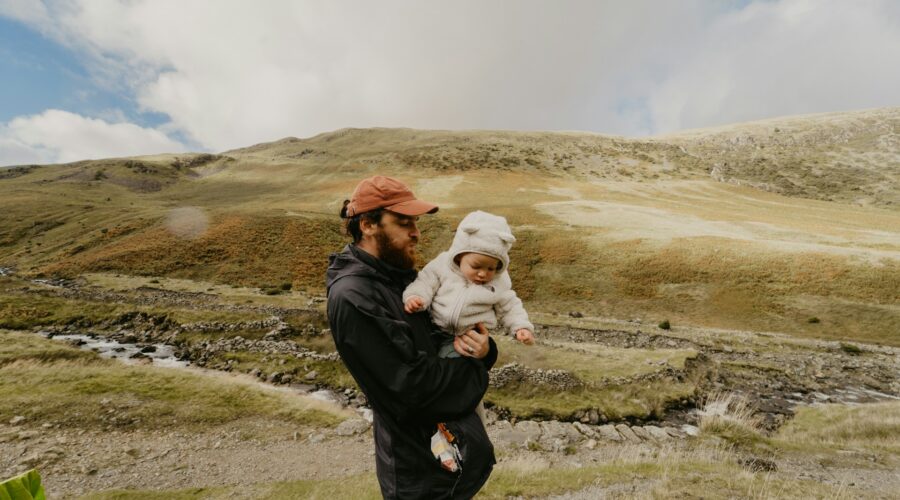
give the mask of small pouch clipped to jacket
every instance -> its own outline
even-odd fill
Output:
[[[431,438],[431,450],[436,459],[440,462],[442,468],[450,472],[456,472],[460,470],[462,462],[460,453],[457,445],[455,436],[449,431],[443,423],[439,423],[437,432]]]

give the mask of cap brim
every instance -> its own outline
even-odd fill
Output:
[[[425,214],[432,214],[438,211],[439,207],[437,205],[416,199],[399,203],[385,208],[390,211],[404,215],[411,216],[417,216]]]

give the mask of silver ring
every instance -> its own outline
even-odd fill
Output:
[[[470,354],[474,353],[474,348],[470,346],[465,347]]]

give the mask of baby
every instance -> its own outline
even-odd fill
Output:
[[[534,327],[512,287],[508,272],[509,260],[508,252],[515,240],[505,218],[477,210],[467,215],[460,223],[450,249],[442,253],[423,268],[416,280],[407,287],[403,294],[405,312],[410,313],[430,308],[433,322],[446,334],[437,355],[447,358],[460,356],[453,348],[453,336],[463,334],[479,322],[489,329],[501,326],[523,344],[530,345],[534,343]]]

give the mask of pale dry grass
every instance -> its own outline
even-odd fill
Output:
[[[635,444],[620,444],[604,446],[590,452],[591,462],[598,465],[579,466],[554,464],[543,454],[536,453],[516,456],[499,462],[491,479],[483,494],[488,498],[509,498],[502,495],[521,495],[527,498],[555,498],[576,500],[594,498],[662,499],[675,498],[744,498],[763,499],[786,498],[813,498],[842,499],[859,497],[859,490],[851,491],[847,484],[830,485],[815,481],[798,479],[776,473],[752,472],[739,464],[740,455],[729,446],[699,442],[691,444],[664,445],[659,447]]]
[[[731,393],[712,393],[705,398],[702,407],[699,428],[703,434],[719,437],[736,446],[743,447],[750,447],[764,439],[761,430],[761,420],[754,415],[755,411],[747,399],[739,395]]]
[[[844,450],[871,451],[900,456],[900,400],[854,406],[838,405],[826,405],[801,408],[792,421],[785,425],[773,439],[779,445],[789,449],[806,450]]]
[[[697,352],[690,349],[653,349],[621,348],[584,343],[561,342],[541,339],[537,339],[535,346],[525,346],[507,336],[497,335],[493,337],[498,344],[500,354],[497,365],[515,362],[533,369],[558,370],[568,371],[584,382],[590,384],[599,383],[611,378],[622,377],[632,377],[660,371],[667,368],[683,369],[686,361],[697,356]]]

